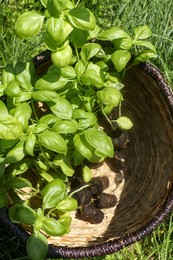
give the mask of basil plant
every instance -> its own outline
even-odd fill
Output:
[[[131,36],[121,28],[115,27],[104,30],[97,25],[94,14],[78,1],[76,5],[74,1],[66,0],[41,0],[44,10],[44,14],[31,11],[23,13],[15,23],[15,32],[20,39],[32,38],[39,33],[43,35],[45,48],[50,50],[52,63],[47,72],[40,78],[36,73],[34,63],[20,61],[13,64],[7,64],[3,71],[0,88],[0,207],[9,206],[9,196],[13,202],[9,210],[9,216],[12,222],[30,226],[32,233],[27,242],[27,249],[30,259],[45,259],[48,249],[47,236],[62,236],[70,231],[71,217],[70,213],[78,208],[76,199],[72,197],[71,184],[79,167],[83,168],[81,178],[88,184],[92,177],[91,172],[86,162],[95,163],[103,162],[105,158],[114,156],[114,148],[111,137],[104,131],[104,127],[100,125],[100,118],[104,118],[108,125],[115,131],[118,127],[123,131],[130,129],[133,124],[130,119],[121,114],[121,105],[123,105],[123,98],[121,90],[124,86],[122,80],[127,69],[134,64],[156,57],[156,48],[147,40],[152,31],[144,24],[136,28]],[[112,121],[109,116],[116,108],[118,117]],[[39,202],[38,207],[31,207],[35,196]]]

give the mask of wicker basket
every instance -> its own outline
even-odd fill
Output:
[[[165,218],[172,211],[173,205],[173,106],[173,95],[169,87],[160,72],[153,66],[149,64],[141,64],[138,66],[134,67],[129,70],[124,80],[125,86],[123,90],[124,99],[123,106],[123,115],[129,116],[133,122],[134,126],[129,133],[129,142],[125,150],[125,165],[123,171],[123,180],[118,172],[114,172],[114,163],[98,165],[98,169],[93,169],[96,176],[102,167],[102,175],[107,175],[110,179],[109,193],[115,193],[118,198],[118,203],[116,207],[105,210],[105,217],[103,222],[97,225],[91,224],[75,219],[72,223],[72,231],[68,234],[60,238],[50,238],[48,256],[54,258],[78,258],[99,256],[113,253],[149,235]],[[18,225],[14,224],[9,221],[7,209],[0,209],[0,221],[7,225],[10,231],[21,239],[21,243],[25,243],[29,236],[27,232]],[[120,181],[117,183],[118,177]]]

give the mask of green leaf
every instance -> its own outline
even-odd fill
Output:
[[[46,257],[48,250],[48,243],[47,239],[43,234],[39,233],[37,234],[32,234],[27,241],[27,243],[26,247],[28,255],[31,260],[42,260],[46,259]]]
[[[7,206],[8,201],[8,197],[6,192],[3,186],[0,186],[0,208],[3,208]]]
[[[53,125],[55,123],[57,122],[55,121],[58,121],[56,116],[52,114],[48,114],[43,116],[39,119],[38,123],[42,124]]]
[[[48,91],[55,91],[60,89],[63,88],[68,81],[68,80],[62,77],[60,77],[60,69],[56,68],[58,69],[54,71],[52,71],[48,73],[38,80],[36,82],[35,87],[34,85],[35,90]]]
[[[62,11],[64,10],[66,6],[67,0],[48,0],[47,3],[47,9],[50,15],[57,18],[61,15]]]
[[[39,123],[35,126],[34,130],[34,134],[35,133],[37,134],[40,133],[46,130],[47,128],[48,130],[48,125],[44,123]]]
[[[15,97],[20,96],[21,92],[20,89],[19,84],[16,80],[12,80],[7,86],[5,89],[5,94],[10,97]]]
[[[101,46],[99,44],[95,43],[88,43],[84,45],[81,50],[81,56],[83,61],[86,62],[93,57],[101,50]]]
[[[13,81],[15,78],[15,72],[12,64],[7,64],[3,70],[2,75],[2,82],[5,88],[11,81]]]
[[[141,46],[146,47],[151,50],[155,53],[157,52],[155,46],[151,43],[147,41],[135,41],[135,43],[134,44],[138,46]]]
[[[75,150],[79,152],[82,156],[88,159],[88,160],[92,158],[92,155],[94,151],[93,147],[87,142],[85,137],[83,133],[83,135],[80,135],[76,134],[73,139],[74,146]]]
[[[11,175],[12,176],[16,176],[21,174],[27,171],[27,170],[31,165],[31,159],[27,157],[24,157],[22,160],[10,165],[7,167],[6,168],[6,173]]]
[[[34,156],[34,149],[36,142],[36,136],[33,134],[31,134],[27,136],[25,143],[25,149],[28,154],[32,156]]]
[[[35,79],[35,67],[33,63],[31,62],[18,62],[15,67],[16,79],[19,83],[21,88],[21,90],[30,92],[32,89],[32,84],[34,83]]]
[[[114,52],[111,56],[112,61],[116,70],[119,72],[123,70],[124,69],[131,58],[131,55],[129,51],[125,50],[118,50]]]
[[[14,223],[19,223],[23,224],[30,225],[34,224],[36,217],[36,212],[31,208],[27,206],[25,206],[18,204],[14,204],[9,210],[9,214],[10,220]]]
[[[43,228],[48,235],[53,236],[61,236],[66,233],[66,227],[59,222],[59,221],[52,218],[47,218],[43,220]]]
[[[122,49],[129,50],[132,46],[132,39],[130,36],[126,38],[122,38],[113,40],[113,43],[116,49]]]
[[[73,113],[73,117],[78,123],[78,129],[85,129],[89,127],[93,126],[97,124],[97,119],[94,113],[90,112],[86,112],[85,110],[81,109],[75,109]]]
[[[76,63],[75,68],[75,70],[78,77],[79,77],[83,74],[85,70],[85,66],[83,62],[80,60]]]
[[[31,117],[32,113],[32,110],[29,104],[27,103],[23,103],[21,104],[11,111],[11,113],[18,121],[19,122],[20,122],[23,128],[24,131],[28,126],[28,121]]]
[[[88,33],[89,35],[88,31],[79,29],[78,28],[74,28],[70,36],[71,38],[71,40],[73,43],[77,48],[81,48],[87,41]]]
[[[84,85],[93,85],[97,87],[98,88],[99,88],[103,87],[104,81],[104,76],[103,72],[99,66],[95,64],[89,64],[86,69],[84,73],[81,76],[81,80]]]
[[[151,50],[144,50],[142,51],[137,55],[133,61],[134,64],[137,64],[141,62],[145,62],[152,58],[157,58],[157,54]]]
[[[55,41],[57,46],[61,45],[66,39],[73,29],[73,28],[69,23],[62,19],[62,17],[58,18],[55,18],[51,17],[47,19],[46,32],[48,34],[48,38],[52,40],[50,41]]]
[[[48,0],[40,0],[42,5],[43,5],[46,9],[47,5]]]
[[[43,24],[44,18],[45,17],[41,15],[36,12],[32,11],[28,11],[21,15],[19,17],[16,22],[15,27],[15,31],[18,37],[22,38],[26,38],[35,36],[41,29]]]
[[[8,118],[9,112],[8,114],[8,110],[6,106],[2,100],[0,100],[0,117],[2,117],[2,118],[7,116]]]
[[[119,103],[121,99],[121,92],[115,88],[113,87],[107,87],[103,88],[104,89],[98,91],[96,95],[97,95],[97,100],[103,104],[107,105],[116,106],[114,107],[118,106]]]
[[[152,32],[148,26],[144,25],[142,26],[138,26],[140,27],[135,28],[134,32],[135,40],[141,39],[145,39],[149,37],[150,35],[151,37]]]
[[[24,146],[24,141],[21,141],[17,143],[7,154],[5,158],[5,163],[8,164],[12,164],[19,161],[23,159],[25,155]]]
[[[52,131],[54,131],[58,133],[66,133],[64,134],[75,133],[77,131],[78,127],[78,125],[76,121],[74,120],[62,120],[62,121],[55,123],[55,124],[52,129]]]
[[[35,91],[32,93],[32,97],[36,100],[41,102],[54,100],[55,99],[59,97],[59,94],[57,92],[48,90],[42,90],[38,91]]]
[[[128,118],[124,116],[120,116],[122,117],[119,117],[116,121],[119,127],[124,130],[129,130],[133,125],[132,121]]]
[[[2,177],[5,172],[5,164],[6,163],[2,162],[0,164],[0,177]]]
[[[39,134],[39,139],[41,144],[48,149],[54,151],[58,153],[66,154],[67,152],[67,146],[65,140],[59,134],[52,131],[47,130]]]
[[[48,104],[50,108],[53,113],[54,114],[60,118],[65,119],[71,119],[72,115],[73,112],[72,107],[69,101],[66,99],[62,97],[61,97],[57,99],[53,102],[49,102]]]
[[[82,170],[82,174],[84,182],[88,183],[89,181],[90,183],[90,179],[91,180],[93,176],[92,177],[92,172],[90,168],[89,167],[85,165]]]
[[[61,75],[63,78],[67,78],[69,80],[76,78],[77,75],[76,74],[75,69],[71,66],[66,66],[65,68],[61,68]]]
[[[96,37],[97,39],[102,40],[109,40],[111,41],[117,39],[125,38],[129,38],[129,35],[123,30],[117,27],[113,27],[111,28],[106,30],[99,33]]]
[[[85,30],[94,30],[96,25],[96,23],[95,18],[92,12],[88,9],[82,6],[78,6],[80,7],[73,8],[68,14],[67,17],[72,25],[73,26],[80,29]]]
[[[32,187],[32,185],[30,181],[24,178],[20,177],[13,177],[9,182],[9,184],[11,187],[19,189],[27,187]]]
[[[42,197],[43,197],[43,206],[45,209],[52,208],[56,207],[60,201],[64,198],[66,190],[66,186],[63,181],[63,180],[57,178],[57,179],[54,180],[48,183],[44,189]]]
[[[72,49],[70,45],[68,45],[66,46],[62,49],[54,51],[52,51],[51,56],[51,57],[53,64],[59,68],[63,68],[67,66],[68,66],[71,61],[72,57]]]
[[[54,158],[53,162],[53,165],[58,166],[60,167],[62,171],[66,176],[71,176],[69,177],[73,176],[74,172],[74,170],[71,165],[70,163],[64,155],[60,154],[59,154]]]
[[[113,157],[114,153],[114,149],[111,138],[108,136],[102,131],[95,128],[91,128],[86,130],[85,131],[85,137],[87,141],[90,145],[96,149],[97,153],[99,153],[99,155],[111,157]]]
[[[21,91],[21,92],[20,96],[16,97],[15,99],[15,103],[18,105],[17,103],[21,103],[25,101],[27,101],[31,99],[31,92],[29,92]]]
[[[23,132],[22,125],[18,120],[10,115],[5,115],[4,113],[4,116],[1,116],[0,114],[0,138],[7,140],[12,140],[17,139],[21,136]]]
[[[76,209],[78,206],[76,199],[67,196],[67,198],[66,196],[63,200],[62,199],[56,207],[56,209],[61,210],[59,211],[67,212],[76,210]]]

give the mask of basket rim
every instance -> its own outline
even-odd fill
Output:
[[[171,183],[171,187],[168,193],[162,206],[159,210],[157,214],[146,224],[142,227],[133,232],[126,235],[118,239],[114,239],[110,241],[93,246],[79,247],[56,246],[52,244],[49,244],[48,257],[53,258],[81,258],[88,257],[101,256],[114,253],[144,238],[155,230],[171,213],[173,209],[173,183]],[[152,64],[148,63],[140,63],[138,66],[139,69],[143,70],[156,82],[161,93],[168,107],[171,116],[173,119],[173,94],[170,88],[159,69]],[[29,234],[19,225],[11,222],[8,216],[8,212],[7,208],[0,208],[0,220],[3,224],[7,226],[10,231],[20,239],[21,243],[26,244],[27,239],[29,238]]]

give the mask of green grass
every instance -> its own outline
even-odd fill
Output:
[[[86,5],[93,9],[97,17],[97,21],[102,27],[119,26],[131,33],[133,29],[139,25],[147,24],[151,28],[153,35],[150,40],[156,47],[159,55],[159,59],[151,61],[162,71],[170,85],[173,85],[173,17],[172,13],[173,7],[173,1],[169,0],[152,0],[154,1],[143,0],[85,0]],[[34,6],[37,10],[42,11],[39,1],[29,0],[0,0],[0,72],[7,62],[14,62],[19,59],[26,60],[30,59],[40,51],[43,49],[42,42],[42,37],[38,36],[31,42],[30,40],[24,41],[17,39],[14,33],[14,23],[20,13],[21,13],[25,10],[31,10]],[[165,260],[173,260],[173,223],[172,225],[173,214],[170,218],[162,224],[150,235],[141,241],[118,252],[108,256],[90,258],[93,260]],[[7,260],[18,260],[23,259],[27,260],[25,248],[20,244],[18,238],[12,237],[6,228],[0,225],[0,259]]]

